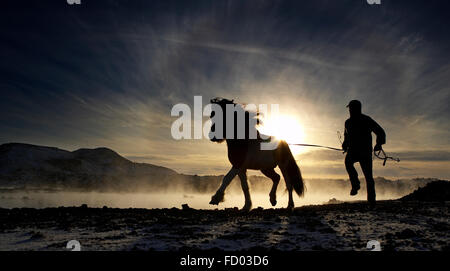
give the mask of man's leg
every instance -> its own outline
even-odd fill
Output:
[[[345,165],[347,172],[348,172],[350,181],[352,186],[352,191],[351,189],[350,195],[356,195],[358,191],[360,188],[360,182],[358,178],[358,174],[354,166],[355,161],[351,154],[347,153],[346,157],[345,158]]]
[[[360,164],[366,180],[367,190],[367,199],[370,203],[374,204],[376,200],[375,185],[373,177],[373,162],[371,156],[369,155],[370,156],[364,158],[360,160]]]

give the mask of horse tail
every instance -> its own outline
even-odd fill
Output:
[[[288,144],[284,140],[280,142],[280,158],[282,165],[283,163],[283,168],[280,167],[285,176],[284,177],[289,179],[294,189],[298,196],[302,197],[305,193],[306,189],[303,178],[302,177],[301,172],[291,152]]]

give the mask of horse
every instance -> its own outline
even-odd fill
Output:
[[[251,210],[252,205],[247,178],[247,170],[259,170],[266,176],[272,180],[273,184],[269,194],[270,203],[273,206],[277,205],[276,194],[277,187],[280,180],[280,175],[276,173],[274,169],[278,166],[284,178],[289,195],[288,204],[287,208],[291,210],[294,208],[293,193],[293,189],[301,198],[305,192],[305,187],[301,172],[294,158],[286,141],[282,140],[276,140],[276,147],[270,150],[261,150],[261,143],[270,141],[275,142],[273,137],[266,136],[267,140],[263,138],[257,129],[256,125],[249,125],[251,117],[256,115],[257,121],[252,123],[260,124],[259,115],[245,109],[243,106],[225,98],[215,98],[210,100],[212,105],[219,105],[222,110],[222,122],[223,127],[215,127],[218,123],[213,123],[210,130],[209,139],[213,142],[221,143],[225,141],[228,149],[228,159],[232,166],[228,173],[223,178],[222,183],[214,195],[213,195],[209,204],[216,205],[224,201],[224,194],[227,187],[237,174],[240,179],[245,198],[245,204],[241,210],[246,211]],[[234,111],[234,135],[227,135],[226,129],[227,125],[226,117],[227,115],[226,110],[234,107],[242,109],[245,113],[245,137],[237,138],[237,123],[238,114]],[[256,129],[256,138],[249,137],[251,129]],[[215,114],[213,110],[210,115],[211,121]]]

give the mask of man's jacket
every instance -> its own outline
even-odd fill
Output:
[[[376,136],[376,144],[380,145],[385,144],[386,140],[386,136],[384,131],[381,126],[376,123],[372,118],[366,115],[362,114],[361,115],[350,118],[346,120],[345,125],[345,129],[343,147],[348,153],[367,154],[371,154],[373,149],[372,148],[372,137],[371,132],[374,132]]]

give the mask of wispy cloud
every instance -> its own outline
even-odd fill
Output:
[[[0,142],[19,141],[75,149],[81,147],[107,146],[136,159],[174,168],[181,172],[208,174],[213,170],[225,171],[228,167],[225,145],[214,144],[208,141],[175,141],[170,136],[170,107],[179,102],[193,104],[193,95],[203,95],[205,101],[216,96],[235,98],[242,102],[257,103],[279,103],[281,110],[296,117],[304,125],[306,143],[340,146],[335,131],[341,130],[348,115],[345,106],[350,99],[362,99],[364,112],[370,115],[386,129],[388,141],[386,150],[403,158],[402,168],[380,169],[382,174],[432,174],[431,169],[443,176],[450,176],[447,165],[450,149],[450,108],[450,74],[448,34],[436,25],[448,25],[446,14],[438,6],[425,3],[385,3],[377,10],[363,2],[347,1],[262,1],[257,3],[245,1],[201,1],[189,5],[180,1],[165,6],[158,1],[132,2],[97,1],[85,5],[80,9],[66,9],[49,3],[33,6],[7,6],[0,12],[2,35],[0,46],[1,61]],[[311,174],[345,174],[339,153],[316,151],[298,156]],[[437,164],[426,165],[430,170],[418,166],[420,162]],[[326,164],[311,166],[320,158]]]

